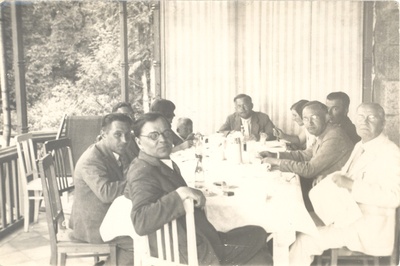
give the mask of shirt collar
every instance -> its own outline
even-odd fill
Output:
[[[118,160],[119,162],[120,155],[114,152],[112,152],[117,162]]]
[[[373,139],[365,143],[362,143],[362,141],[358,142],[360,143],[360,146],[362,146],[364,150],[370,150],[374,149],[379,148],[386,137],[382,132],[380,135]]]
[[[160,161],[164,163],[166,165],[173,170],[174,170],[173,167],[172,160],[170,159],[160,159]]]
[[[245,119],[241,117],[242,124],[243,123],[251,123],[251,116],[247,119]]]

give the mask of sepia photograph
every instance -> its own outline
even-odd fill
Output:
[[[26,0],[0,0],[0,266],[19,266],[66,265],[83,266],[164,265],[335,266],[400,265],[400,89],[399,2],[395,0],[370,1],[356,0]]]

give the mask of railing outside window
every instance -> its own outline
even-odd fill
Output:
[[[0,149],[0,239],[17,229],[22,227],[25,217],[23,217],[23,194],[21,191],[19,181],[21,177],[19,173],[17,150],[15,145],[9,147]],[[33,132],[33,141],[37,152],[38,158],[43,155],[42,148],[43,143],[48,140],[55,139],[56,132]]]

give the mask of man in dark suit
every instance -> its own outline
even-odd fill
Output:
[[[169,158],[172,148],[172,139],[173,133],[167,120],[160,113],[146,113],[134,123],[134,131],[138,145],[141,150],[138,157],[132,162],[127,174],[128,181],[124,195],[132,201],[132,207],[131,218],[136,231],[140,235],[149,235],[151,253],[156,255],[155,231],[160,228],[166,223],[178,219],[178,237],[184,237],[179,232],[185,228],[183,200],[190,197],[195,203],[195,212],[196,238],[198,250],[199,265],[272,265],[272,260],[266,248],[266,239],[267,235],[263,228],[255,226],[248,226],[234,229],[226,233],[218,232],[207,219],[203,209],[206,199],[201,191],[188,187],[181,175],[178,166]],[[180,246],[181,261],[187,263],[187,255],[184,250],[185,246]]]
[[[347,115],[349,110],[350,100],[349,96],[346,93],[338,91],[340,92],[333,92],[327,95],[326,101],[326,105],[327,105],[330,118],[329,122],[334,125],[341,127],[346,133],[352,141],[355,144],[361,140],[361,137],[357,133],[355,126]]]
[[[133,123],[135,120],[135,115],[132,107],[130,103],[126,102],[118,102],[118,103],[114,105],[112,109],[112,113],[121,113],[129,116],[132,120]],[[128,146],[126,150],[127,153],[131,153],[130,156],[137,157],[139,152],[139,149],[134,139],[134,135],[132,131],[131,138],[130,142],[129,140]]]
[[[281,152],[276,155],[266,152],[260,153],[264,157],[263,162],[267,163],[283,172],[293,172],[297,174],[301,177],[301,183],[304,201],[308,210],[311,211],[312,207],[308,194],[312,186],[313,181],[319,177],[324,176],[340,169],[346,162],[350,155],[354,145],[350,139],[341,127],[337,127],[329,123],[328,109],[323,103],[316,101],[310,101],[304,107],[302,113],[303,121],[309,133],[316,136],[316,143],[305,150],[286,152]]]
[[[78,240],[91,243],[103,243],[99,230],[102,221],[107,211],[114,199],[123,194],[126,183],[124,172],[128,167],[133,158],[130,154],[126,152],[127,145],[131,138],[131,120],[126,114],[113,113],[105,116],[102,122],[101,139],[96,143],[89,147],[81,156],[76,165],[74,175],[74,181],[75,187],[70,226],[73,230],[69,237]],[[118,251],[118,257],[119,265],[128,264],[132,262],[132,251],[124,258],[123,252]],[[121,248],[126,249],[126,244],[132,249],[132,242],[130,237],[115,240]]]
[[[166,119],[171,126],[172,124],[173,119],[175,116],[175,105],[172,101],[164,99],[157,99],[151,104],[150,108],[150,112],[157,112],[163,115]],[[173,148],[172,152],[175,152],[189,148],[193,145],[193,141],[191,140],[184,140],[176,134],[173,132],[172,140],[173,142]]]
[[[224,123],[218,131],[228,134],[232,131],[243,131],[245,138],[251,140],[260,140],[260,133],[262,132],[267,134],[267,140],[271,140],[275,139],[273,132],[274,125],[267,114],[261,112],[257,112],[253,111],[253,105],[251,97],[245,94],[239,94],[234,98],[235,108],[235,113],[229,115]]]

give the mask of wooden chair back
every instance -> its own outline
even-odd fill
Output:
[[[34,221],[37,222],[38,220],[39,208],[40,200],[43,199],[42,192],[42,188],[38,174],[37,166],[36,161],[36,153],[35,148],[33,144],[32,137],[32,133],[28,133],[15,136],[18,158],[19,170],[21,174],[21,178],[20,179],[24,205],[24,231],[28,232],[29,228],[30,212],[30,200],[34,200]],[[29,191],[33,191],[33,195],[29,195]]]
[[[166,224],[163,227],[156,231],[158,257],[151,256],[148,236],[142,236],[134,238],[135,265],[184,265],[180,262],[178,237],[177,222],[178,221],[174,220]],[[184,206],[186,213],[186,230],[188,257],[188,265],[195,266],[199,265],[198,264],[196,239],[196,235],[194,217],[194,209],[193,200],[187,198],[184,202]]]
[[[74,162],[77,162],[79,158],[82,154],[91,144],[95,143],[97,138],[100,133],[102,120],[102,116],[74,116],[64,115],[63,119],[60,124],[60,127],[57,134],[57,138],[67,137],[71,139],[73,155]]]
[[[150,245],[148,235],[139,236],[134,229],[131,218],[132,205],[132,201],[124,196],[120,196],[115,199],[108,210],[103,220],[99,230],[103,241],[109,241],[119,236],[130,236],[133,240],[134,252],[133,257],[135,266],[156,265],[185,265],[180,262],[177,224],[176,219],[166,224],[156,232],[157,241],[158,257],[153,257],[150,252]],[[198,266],[196,238],[194,215],[194,209],[193,200],[188,199],[183,202],[185,210],[187,246],[188,254],[188,265]]]
[[[94,244],[79,242],[73,242],[69,239],[60,240],[59,236],[63,235],[68,238],[68,230],[59,193],[55,169],[52,154],[48,154],[39,160],[39,167],[44,198],[46,206],[46,215],[50,240],[51,253],[50,264],[55,266],[59,261],[61,265],[65,265],[68,257],[95,257],[95,262],[99,261],[99,256],[110,256],[111,264],[116,265],[116,244],[110,243],[98,244]]]
[[[54,165],[55,169],[55,173],[57,177],[57,181],[58,189],[61,194],[65,192],[71,192],[74,188],[73,180],[74,164],[72,152],[72,146],[70,138],[61,138],[61,139],[46,141],[44,144],[45,154],[50,153],[53,157]]]
[[[27,134],[22,134],[15,137],[18,155],[18,160],[20,164],[20,170],[26,178],[23,182],[24,186],[30,181],[38,178],[38,174],[36,162],[36,155],[35,150],[32,139],[32,133],[25,133]]]

